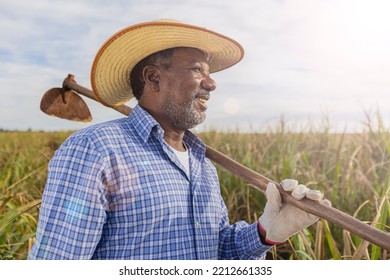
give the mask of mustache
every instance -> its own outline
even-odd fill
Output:
[[[210,96],[210,92],[206,90],[196,90],[194,93],[194,97],[197,98],[203,98],[207,100],[209,100]]]

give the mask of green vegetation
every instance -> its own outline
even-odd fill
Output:
[[[294,132],[283,123],[278,128],[270,129],[264,133],[247,134],[235,132],[226,133],[210,132],[200,134],[201,138],[208,144],[250,168],[276,181],[286,178],[295,178],[311,187],[323,191],[334,207],[349,214],[382,230],[389,232],[390,218],[390,134],[380,123],[374,128],[368,124],[365,132],[357,134],[331,134],[327,128],[314,131],[309,128],[303,132]],[[70,133],[66,132],[47,133],[41,132],[0,132],[0,259],[25,259],[34,241],[39,211],[39,205],[45,182],[48,162],[57,148]],[[388,252],[374,245],[365,242],[360,238],[321,219],[317,224],[298,234],[283,244],[274,247],[268,255],[268,259],[389,259]],[[266,200],[264,194],[217,166],[223,195],[227,204],[232,222],[243,219],[253,223],[260,216]]]
[[[39,206],[46,179],[48,162],[53,155],[55,151],[64,140],[70,133],[55,133],[33,132],[0,132],[0,259],[25,259],[34,241],[39,211]]]

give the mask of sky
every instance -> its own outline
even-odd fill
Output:
[[[239,42],[245,48],[245,55],[242,61],[229,69],[212,74],[217,86],[208,103],[207,120],[195,130],[215,129],[220,130],[258,131],[277,126],[283,120],[292,127],[305,129],[308,125],[323,128],[325,124],[334,130],[363,130],[367,119],[375,119],[378,112],[386,126],[390,116],[390,0],[244,0],[240,1],[220,0],[145,0],[65,0],[0,0],[0,98],[0,129],[21,130],[77,130],[89,125],[123,117],[118,113],[96,102],[85,99],[93,115],[93,123],[81,124],[48,116],[40,111],[39,106],[43,94],[52,87],[60,87],[67,74],[72,73],[79,84],[90,89],[89,77],[91,65],[97,50],[112,34],[125,27],[142,22],[169,18],[204,27],[225,35]],[[134,101],[127,105],[135,106]]]

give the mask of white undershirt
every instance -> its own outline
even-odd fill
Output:
[[[172,148],[172,149],[176,155],[178,159],[184,167],[187,174],[189,177],[189,168],[190,170],[189,163],[189,155],[188,148],[185,152],[181,152],[176,150]]]

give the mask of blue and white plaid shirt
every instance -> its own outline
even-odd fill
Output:
[[[188,177],[182,165],[172,150],[163,140],[164,132],[156,121],[140,107],[136,106],[128,118],[124,118],[92,126],[75,133],[64,142],[50,162],[47,182],[44,191],[35,243],[29,255],[29,259],[260,259],[265,257],[266,252],[270,247],[262,244],[258,236],[257,223],[249,225],[243,221],[230,225],[225,204],[222,199],[216,169],[205,156],[205,145],[188,130],[185,135],[184,141],[189,151],[190,165],[190,176]]]

